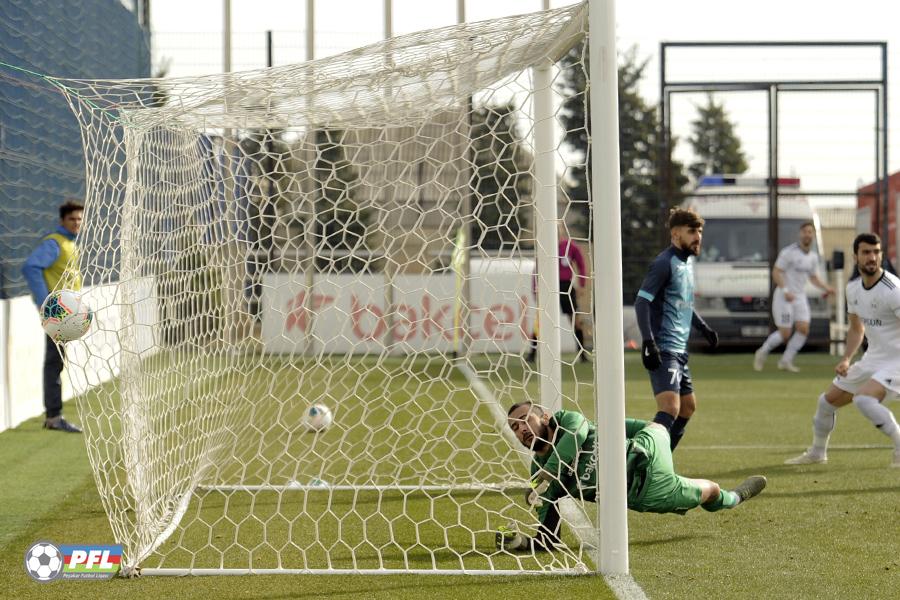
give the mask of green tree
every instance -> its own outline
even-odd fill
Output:
[[[315,208],[314,238],[319,258],[318,269],[341,272],[362,270],[368,262],[368,257],[353,254],[367,250],[366,241],[368,226],[372,217],[371,210],[362,208],[354,199],[355,187],[360,184],[358,171],[347,158],[345,148],[346,131],[323,129],[315,132],[316,159],[314,165],[314,178],[318,187]]]
[[[703,175],[717,173],[740,174],[746,172],[748,166],[745,155],[741,148],[741,142],[735,131],[722,102],[717,103],[713,94],[708,93],[705,106],[697,106],[698,116],[691,124],[693,133],[689,140],[697,160],[690,165],[689,170],[696,181]]]
[[[660,189],[660,163],[661,129],[656,106],[650,105],[640,94],[639,85],[645,75],[648,60],[638,61],[636,48],[631,48],[620,57],[618,80],[621,213],[623,248],[623,292],[626,303],[633,301],[651,259],[660,251],[665,225],[663,216],[669,207],[675,206],[682,200],[681,191],[688,181],[682,164],[672,160],[666,188],[674,191],[666,196]],[[561,62],[562,73],[557,86],[565,98],[559,115],[565,130],[564,144],[585,159],[569,170],[566,178],[569,196],[576,210],[583,215],[580,224],[586,236],[591,232],[588,198],[588,120],[589,102],[586,88],[588,67],[587,46],[580,44],[571,49]]]
[[[520,211],[520,202],[531,195],[532,181],[530,172],[531,154],[520,142],[516,130],[515,108],[510,104],[498,106],[486,106],[473,111],[471,120],[472,160],[474,164],[469,187],[475,192],[472,207],[474,219],[472,235],[474,243],[484,248],[499,248],[516,243],[525,224],[525,213]]]

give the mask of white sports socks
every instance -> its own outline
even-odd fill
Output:
[[[825,455],[827,448],[829,437],[835,426],[837,408],[829,403],[823,393],[818,397],[817,409],[813,421],[813,440],[812,451],[819,455]]]
[[[768,354],[777,347],[785,340],[778,329],[777,329],[771,333],[764,343],[761,348],[766,354]]]
[[[889,437],[893,442],[896,449],[900,449],[900,429],[892,412],[873,396],[858,395],[854,397],[853,401],[862,414],[866,416],[875,426],[877,429]]]
[[[794,358],[807,341],[807,336],[799,333],[800,332],[795,332],[788,341],[785,351],[782,356],[781,361],[789,364],[793,363]]]

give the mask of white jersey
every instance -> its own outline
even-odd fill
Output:
[[[806,285],[811,275],[817,275],[819,257],[815,252],[803,250],[797,242],[787,246],[780,251],[774,266],[784,272],[784,288],[789,292],[795,295],[805,295]]]
[[[866,289],[863,285],[862,276],[847,283],[847,296],[848,312],[857,316],[865,327],[865,334],[868,340],[868,349],[862,359],[881,364],[893,364],[900,363],[900,279],[885,271],[880,279],[870,288]]]

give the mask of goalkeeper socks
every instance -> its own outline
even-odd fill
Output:
[[[675,421],[675,417],[668,413],[664,411],[660,411],[656,413],[653,422],[658,423],[664,426],[667,431],[671,431],[672,428]]]
[[[796,355],[805,344],[807,340],[807,336],[799,333],[800,332],[795,332],[789,340],[781,359],[782,363],[792,364]]]
[[[735,493],[731,491],[723,489],[720,489],[720,493],[716,499],[700,505],[702,508],[710,512],[715,512],[720,510],[733,508],[740,503],[740,497]]]
[[[812,453],[820,456],[824,456],[826,452],[830,434],[835,428],[837,407],[830,404],[826,399],[825,394],[821,394],[818,400],[817,409],[813,421],[813,444],[811,449]]]
[[[685,432],[685,428],[689,420],[689,418],[679,416],[675,419],[672,427],[670,431],[671,441],[670,447],[673,452],[683,436]]]
[[[900,449],[900,429],[892,412],[887,408],[875,397],[862,395],[858,395],[853,398],[853,402],[857,407],[875,426],[880,431],[892,439],[895,449]]]

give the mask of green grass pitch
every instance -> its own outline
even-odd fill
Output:
[[[851,406],[840,411],[828,465],[784,467],[783,460],[800,452],[809,443],[812,413],[817,395],[829,384],[834,359],[825,355],[802,355],[797,361],[804,371],[793,375],[770,369],[760,375],[751,370],[749,355],[694,356],[690,360],[700,406],[675,457],[676,467],[683,475],[711,478],[730,488],[748,475],[759,473],[769,477],[769,487],[762,496],[735,510],[711,514],[697,510],[683,517],[629,513],[631,574],[650,598],[893,598],[900,587],[900,532],[896,510],[900,491],[900,470],[887,468],[891,456],[886,440]],[[505,598],[525,594],[536,597],[613,598],[600,577],[485,577],[414,575],[365,577],[359,576],[147,577],[131,581],[34,583],[22,568],[26,548],[39,538],[65,543],[112,543],[112,536],[87,460],[82,437],[41,431],[37,418],[0,437],[0,577],[5,582],[2,596],[14,598],[424,598]],[[648,419],[656,409],[637,354],[627,355],[627,415]],[[587,406],[593,390],[590,364],[564,368],[565,394]],[[501,378],[491,378],[503,403],[513,398]],[[362,496],[352,509],[360,513],[374,504]],[[388,513],[395,508],[389,497],[378,510]],[[522,377],[512,366],[502,375],[514,379]],[[453,372],[451,387],[457,388],[465,382]],[[420,535],[439,536],[440,530],[424,528]],[[421,394],[421,387],[412,386],[407,393]],[[435,387],[432,401],[442,400]]]

